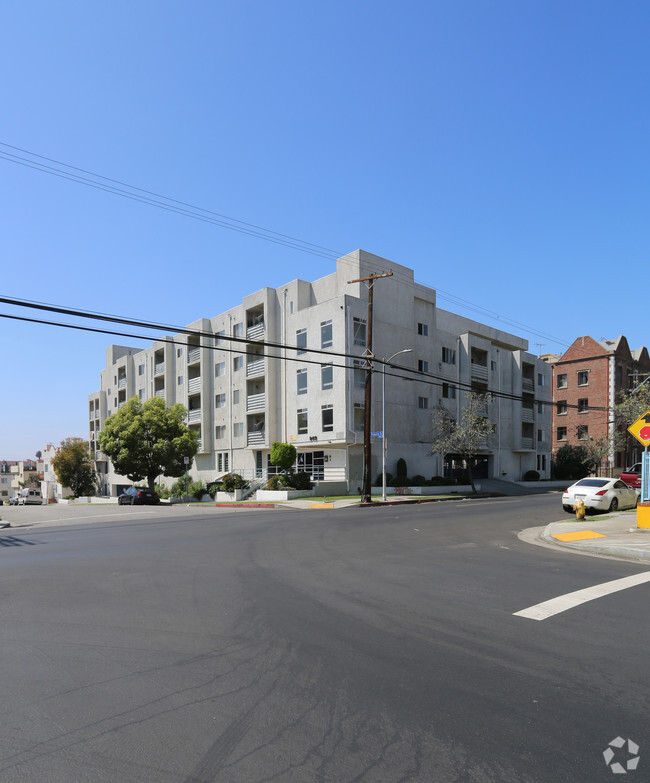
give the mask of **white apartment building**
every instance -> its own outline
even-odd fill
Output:
[[[180,401],[188,410],[188,425],[198,431],[201,445],[191,470],[192,478],[210,481],[227,472],[238,472],[248,478],[267,476],[271,444],[279,440],[296,445],[299,469],[308,471],[324,492],[355,490],[362,482],[365,366],[368,308],[367,283],[349,281],[392,270],[393,275],[374,283],[373,354],[379,360],[410,348],[392,362],[406,369],[385,371],[385,400],[382,396],[382,363],[374,364],[371,431],[382,432],[382,402],[385,406],[388,472],[395,474],[397,459],[405,458],[409,476],[452,475],[460,459],[431,454],[431,410],[440,404],[459,417],[467,390],[489,391],[495,394],[487,412],[497,429],[475,466],[474,474],[520,481],[528,470],[537,469],[543,479],[550,476],[551,366],[529,353],[527,340],[437,308],[435,290],[415,282],[413,270],[360,250],[338,259],[335,272],[314,282],[295,280],[276,289],[262,288],[222,315],[196,320],[181,333],[165,337],[145,349],[110,345],[99,391],[89,395],[89,439],[107,494],[116,494],[130,481],[113,473],[111,464],[97,448],[97,437],[106,418],[134,395],[144,400],[161,395],[169,406]],[[374,482],[381,470],[381,437],[373,438],[371,471]]]

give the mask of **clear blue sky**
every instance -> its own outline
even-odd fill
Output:
[[[444,291],[525,326],[500,325],[529,339],[533,352],[561,352],[578,335],[610,338],[625,333],[632,348],[650,344],[647,310],[640,295],[649,251],[649,3],[549,0],[372,1],[170,2],[166,0],[50,3],[25,0],[5,5],[0,33],[0,142],[331,249],[331,257],[361,248],[414,268],[418,280],[439,290],[439,306],[494,324],[487,316],[459,307],[441,296]],[[180,325],[225,311],[254,289],[330,274],[335,262],[77,184],[0,158],[0,292],[4,295]],[[87,437],[87,395],[98,389],[107,344],[132,341],[4,320],[0,318],[0,458],[21,459],[68,436]],[[0,304],[0,313],[23,314],[18,308]],[[0,155],[21,153],[0,145]]]

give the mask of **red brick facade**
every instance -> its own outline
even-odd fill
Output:
[[[632,352],[624,335],[613,341],[597,341],[588,336],[578,337],[561,357],[551,361],[553,368],[553,380],[552,453],[565,444],[580,445],[606,437],[611,429],[612,416],[611,409],[617,401],[621,391],[634,387],[650,373],[650,358],[646,348]],[[626,453],[619,452],[606,458],[601,467],[603,472],[609,475],[614,474],[634,460],[632,444]]]

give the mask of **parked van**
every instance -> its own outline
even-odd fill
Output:
[[[22,489],[19,494],[17,504],[20,505],[37,504],[41,505],[43,502],[42,496],[40,490],[34,489]]]

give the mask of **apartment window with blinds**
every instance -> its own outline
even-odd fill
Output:
[[[442,347],[442,362],[449,364],[455,364],[455,354],[456,354],[455,350],[446,347]]]
[[[307,393],[307,369],[302,369],[297,371],[297,394],[299,395]]]
[[[298,350],[296,352],[298,355],[306,352],[307,344],[307,330],[303,328],[304,329],[297,330],[296,335],[296,345]]]
[[[308,411],[305,407],[304,409],[297,409],[297,434],[307,434],[308,430]]]
[[[329,320],[321,323],[321,348],[331,347],[333,343],[332,330],[332,322],[333,321]]]
[[[325,405],[321,406],[322,424],[322,432],[330,432],[334,430],[333,421],[333,405]]]
[[[333,366],[330,364],[321,365],[321,390],[328,390],[333,388]]]
[[[367,346],[367,337],[366,320],[354,316],[353,321],[353,341],[355,345]]]

